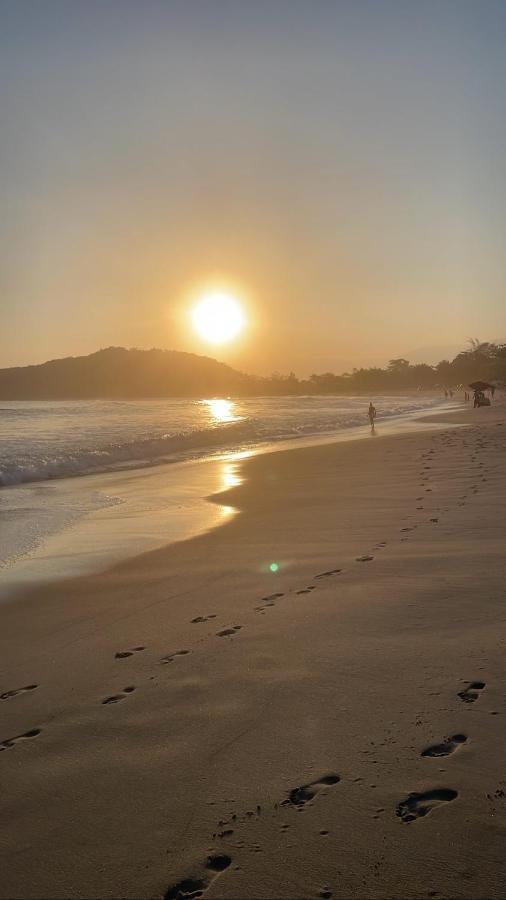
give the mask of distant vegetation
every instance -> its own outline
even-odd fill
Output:
[[[410,364],[408,360],[400,358],[390,360],[386,368],[368,368],[354,369],[351,373],[338,376],[328,373],[310,376],[309,384],[314,386],[318,393],[364,392],[377,393],[402,390],[435,389],[454,388],[460,385],[466,386],[471,382],[477,380],[500,383],[506,382],[506,344],[483,343],[475,339],[470,339],[469,348],[459,353],[452,361],[444,360],[433,366],[425,364]]]
[[[364,393],[373,394],[410,390],[454,388],[478,379],[506,383],[506,344],[482,343],[472,338],[469,348],[461,352],[451,361],[444,360],[434,366],[423,364],[412,365],[404,358],[391,359],[386,368],[355,369],[350,373],[336,375],[332,373],[314,374],[304,380],[298,379],[293,372],[288,375],[274,374],[268,377],[247,375],[213,359],[177,351],[124,349],[113,347],[85,356],[55,360],[38,365],[0,370],[0,400],[72,399],[120,399],[233,395],[238,396]]]

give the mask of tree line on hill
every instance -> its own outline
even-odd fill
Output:
[[[314,374],[307,379],[298,379],[292,371],[288,376],[275,373],[268,377],[247,375],[213,359],[179,351],[126,349],[118,347],[111,347],[86,356],[53,360],[39,365],[0,369],[0,400],[84,399],[134,399],[172,397],[292,395],[362,393],[374,394],[410,390],[431,390],[457,387],[478,379],[497,383],[506,382],[506,344],[482,343],[473,338],[469,348],[458,354],[452,361],[444,360],[436,365],[414,364],[403,358],[392,359],[385,368],[376,367],[355,369],[350,373],[336,375],[332,373]]]
[[[444,360],[433,366],[426,364],[412,364],[404,358],[391,359],[385,368],[360,368],[340,376],[329,373],[311,376],[309,382],[317,388],[319,393],[362,392],[371,392],[375,393],[402,390],[426,390],[455,388],[461,385],[467,387],[470,382],[478,380],[500,384],[506,381],[506,344],[498,344],[471,339],[469,348],[459,353],[452,361]]]
[[[351,373],[336,375],[332,373],[312,374],[307,380],[298,380],[293,372],[286,376],[275,374],[266,379],[259,379],[263,386],[261,393],[298,394],[386,393],[407,390],[435,390],[454,389],[461,385],[467,387],[471,381],[481,380],[498,384],[506,383],[506,345],[469,339],[469,348],[462,351],[451,361],[444,360],[433,366],[424,363],[412,364],[402,357],[390,360],[386,368],[376,367],[353,369]]]

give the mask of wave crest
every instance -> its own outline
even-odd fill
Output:
[[[254,440],[258,433],[252,420],[174,434],[170,434],[118,443],[107,444],[93,449],[77,449],[56,455],[24,458],[0,462],[0,486],[4,486],[93,473],[124,467],[141,467],[176,459],[189,454],[194,450],[227,448],[232,444]]]

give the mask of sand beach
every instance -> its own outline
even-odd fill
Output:
[[[258,898],[481,898],[506,896],[505,641],[506,631],[504,529],[506,406],[448,413],[432,429],[384,435],[379,422],[375,438],[263,454],[237,463],[239,484],[212,500],[240,511],[222,525],[192,539],[138,556],[99,573],[36,587],[0,607],[0,766],[2,817],[0,897],[7,898]]]

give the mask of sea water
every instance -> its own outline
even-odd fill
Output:
[[[90,401],[2,402],[0,408],[0,576],[7,584],[22,571],[32,580],[41,577],[43,568],[49,578],[68,573],[86,570],[100,563],[187,536],[215,524],[224,513],[201,501],[206,495],[235,484],[234,463],[203,467],[200,463],[277,446],[299,445],[350,433],[359,426],[367,428],[368,397],[314,397],[232,399],[228,398],[127,401]],[[431,395],[397,395],[377,399],[378,425],[404,420],[440,405],[440,399]]]

